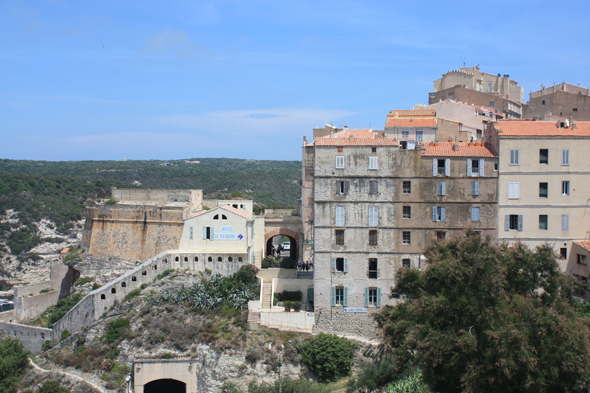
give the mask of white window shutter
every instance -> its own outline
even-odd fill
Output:
[[[568,230],[569,228],[569,216],[567,215],[562,215],[562,230]]]
[[[433,160],[433,171],[432,169],[433,176],[437,176],[437,161],[438,161],[435,157]]]
[[[479,176],[482,177],[484,176],[484,159],[480,159],[479,162]]]
[[[376,307],[381,307],[381,288],[377,288],[377,300]]]
[[[336,258],[332,258],[331,260],[332,266],[332,272],[335,272],[336,270]]]
[[[450,176],[450,159],[445,159],[445,176]]]
[[[203,227],[203,239],[207,239],[207,227]]]
[[[369,306],[369,289],[367,286],[364,290],[364,306],[367,307]]]
[[[435,206],[433,207],[432,208],[432,219],[433,221],[437,221],[437,207]]]
[[[444,195],[442,196],[446,195],[446,183],[444,182],[442,182],[441,191],[441,195]]]
[[[518,231],[522,231],[523,229],[523,217],[522,215],[518,215]]]
[[[346,274],[348,271],[348,258],[344,258],[344,265],[343,270]]]
[[[472,161],[471,159],[467,159],[467,177],[471,177],[472,175]]]
[[[344,207],[342,206],[336,206],[336,210],[335,215],[336,215],[335,220],[335,226],[340,227],[344,226],[345,224],[345,214]]]
[[[441,221],[445,221],[445,207],[441,207]]]
[[[514,183],[515,185],[515,198],[519,198],[519,182]]]
[[[344,293],[343,300],[343,306],[347,307],[348,305],[348,289],[349,288],[345,287],[343,289],[343,295]]]
[[[569,149],[562,149],[562,165],[569,165]]]
[[[509,215],[505,215],[505,230],[508,231],[510,230],[510,217]]]

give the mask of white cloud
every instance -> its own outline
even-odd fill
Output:
[[[168,31],[156,34],[147,39],[142,49],[143,52],[151,54],[170,54],[180,58],[187,58],[197,55],[211,56],[208,52],[202,48],[195,46],[190,36],[186,32],[179,30],[175,31]]]

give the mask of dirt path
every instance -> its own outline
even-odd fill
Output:
[[[104,393],[108,393],[110,392],[103,387],[95,384],[86,379],[71,373],[55,370],[47,370],[43,369],[33,362],[33,360],[29,358],[30,363],[35,369],[44,373],[49,373],[53,372],[66,376],[73,378],[75,380],[81,381],[86,383],[99,392]]]

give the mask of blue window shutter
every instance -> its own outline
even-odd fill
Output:
[[[442,182],[441,189],[442,194],[440,195],[444,195],[442,196],[446,195],[446,183],[444,182]]]
[[[203,239],[207,239],[207,227],[203,227]]]
[[[214,227],[210,227],[210,236],[211,240],[214,240]]]
[[[435,157],[433,160],[433,171],[432,169],[433,176],[437,176],[437,160]]]
[[[437,221],[437,207],[435,206],[433,207],[432,208],[432,219],[433,221]]]
[[[336,258],[332,258],[332,272],[335,272],[336,270]]]
[[[364,290],[364,296],[365,294],[364,301],[364,306],[367,307],[369,306],[369,289],[367,286]]]
[[[437,195],[442,195],[442,182],[438,182],[437,185]]]
[[[381,307],[381,288],[377,288],[377,302],[376,306],[379,307]]]
[[[441,207],[441,221],[445,221],[445,207]]]
[[[483,177],[484,175],[484,159],[480,159],[479,162],[479,176]]]
[[[331,287],[331,305],[334,306],[336,305],[336,295],[335,291],[336,289],[335,287]]]
[[[508,231],[509,231],[510,227],[510,217],[509,215],[505,215],[505,230]]]
[[[523,217],[522,215],[518,215],[518,230],[521,231],[523,230]]]
[[[467,177],[471,177],[472,175],[472,161],[471,159],[467,159]]]
[[[445,159],[445,176],[450,176],[450,159]]]
[[[344,297],[343,302],[343,306],[347,307],[348,305],[348,291],[347,287],[344,287],[343,290]]]
[[[344,272],[347,273],[348,271],[348,258],[344,258]]]

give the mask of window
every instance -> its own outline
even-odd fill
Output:
[[[332,271],[335,272],[343,272],[347,273],[348,271],[348,258],[332,258]]]
[[[222,214],[222,220],[227,220],[227,216],[226,216]],[[236,207],[237,209],[237,205],[235,205]]]
[[[348,292],[346,287],[332,287],[331,290],[331,302],[332,306],[338,306],[336,305],[344,306],[348,306]]]
[[[567,248],[560,248],[560,258],[563,259],[567,259]]]
[[[344,168],[344,156],[336,156],[335,168],[341,169]]]
[[[548,198],[548,183],[544,182],[545,183],[539,183],[539,197],[544,198]]]
[[[197,262],[198,262],[199,258],[198,260],[198,257],[194,257],[194,261]]]
[[[337,152],[341,153],[342,151],[343,153],[343,147],[338,147],[337,150]]]
[[[377,279],[378,277],[378,262],[377,258],[369,258],[368,263],[368,278],[373,279]]]
[[[474,222],[479,222],[480,220],[480,208],[478,207],[472,207],[471,210],[471,220]]]
[[[377,230],[370,230],[369,233],[369,245],[374,246],[376,246],[378,241],[377,232]]]
[[[193,227],[189,227],[189,239],[192,240],[193,240]]]
[[[344,230],[335,230],[335,235],[336,245],[344,245]]]
[[[238,257],[238,262],[242,262],[243,261],[242,257]],[[253,257],[255,256],[253,255],[252,255]]]
[[[518,199],[519,197],[519,182],[510,182],[509,185],[509,199]]]
[[[229,257],[228,258],[228,262],[233,262],[233,258],[231,256]]]
[[[576,112],[579,110],[576,108],[571,109],[574,111],[572,112]]]
[[[371,149],[372,153],[376,153],[376,147],[372,147]]]
[[[369,195],[377,195],[378,193],[378,182],[376,181],[369,181]]]
[[[498,163],[494,163],[494,171],[498,171]]]
[[[410,219],[411,217],[411,206],[403,206],[403,218],[406,219]]]
[[[492,107],[493,108],[495,103],[493,102],[495,101],[490,101],[490,103],[489,107]]]
[[[483,138],[483,131],[479,129],[477,129],[476,132],[476,137],[480,142]]]
[[[217,261],[218,259],[218,262],[222,262],[222,257],[218,257]]]
[[[207,262],[212,262],[213,261],[212,257],[209,256],[207,260],[209,261]]]
[[[471,182],[471,195],[475,195],[475,196],[479,195],[480,191],[480,185],[478,181],[473,181],[475,182]]]
[[[510,152],[510,165],[519,165],[519,149],[511,149]]]
[[[203,239],[213,239],[214,235],[214,231],[213,227],[203,227]]]
[[[568,230],[569,228],[569,215],[562,215],[562,230]]]
[[[483,173],[480,173],[480,171],[483,172],[483,160],[471,159],[467,159],[467,176],[472,177],[483,176]],[[480,168],[480,164],[482,164],[481,169]]]
[[[416,141],[418,142],[422,142],[423,140],[423,131],[417,131],[416,134]]]
[[[132,282],[138,281],[137,280],[136,276],[132,276]]]
[[[570,194],[570,182],[568,181],[562,181],[562,195],[564,195],[565,196]]]
[[[345,224],[345,210],[344,206],[336,206],[335,211],[335,226],[340,227],[344,226]]]
[[[577,254],[577,263],[579,264],[588,265],[587,258],[588,260],[587,255]]]
[[[411,243],[411,233],[408,231],[403,231],[402,238],[402,243],[405,245],[410,245]]]
[[[411,268],[411,259],[407,258],[406,259],[402,259],[402,266],[404,267]]]
[[[349,192],[349,181],[336,181],[336,194],[339,195],[347,195]]]
[[[437,185],[437,195],[440,196],[444,196],[446,193],[446,186],[445,182],[438,182]]]
[[[435,221],[445,221],[445,208],[443,207],[432,207],[432,220]]]
[[[562,149],[562,165],[569,165],[569,149]]]
[[[545,105],[546,104],[544,99],[543,101],[542,99],[542,105]]]
[[[540,149],[540,164],[548,164],[548,149]]]
[[[539,215],[539,230],[547,230],[548,228],[548,216],[546,215]]]
[[[446,232],[442,231],[436,231],[436,235],[437,241],[444,241],[446,238]]]
[[[381,288],[365,288],[365,307],[373,306],[377,307],[381,307]]]
[[[409,131],[402,131],[402,138],[409,138]]]
[[[450,174],[450,159],[435,159],[437,158],[433,159],[433,176],[449,176]]]
[[[112,288],[111,291],[112,294],[116,294],[116,289],[114,288]]]
[[[411,192],[411,181],[403,181],[403,193],[406,194],[410,194]]]
[[[105,294],[101,294],[101,300],[105,300],[106,299],[106,295]]]
[[[522,231],[523,225],[523,216],[521,215],[506,215],[505,218],[505,230],[515,230]]]
[[[188,262],[188,257],[184,257],[184,261],[187,262]]]
[[[492,91],[492,83],[488,83],[488,91],[486,92],[491,93]]]
[[[376,206],[369,206],[368,211],[369,215],[368,224],[371,227],[377,227],[378,225],[378,211],[380,209]]]
[[[378,168],[378,157],[369,157],[369,170],[377,170]]]
[[[126,287],[126,282],[122,282],[121,285],[121,287]]]
[[[214,220],[218,220],[219,219],[219,215],[218,214],[213,217]]]

